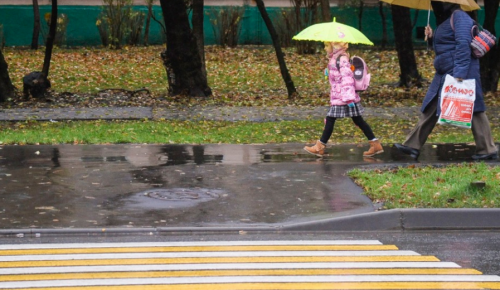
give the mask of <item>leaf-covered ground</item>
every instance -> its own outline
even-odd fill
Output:
[[[233,49],[214,46],[206,46],[206,61],[210,87],[213,91],[213,97],[204,100],[181,97],[173,98],[167,96],[167,78],[159,56],[164,49],[163,45],[148,47],[130,47],[120,50],[92,48],[64,49],[58,48],[54,50],[49,77],[52,83],[51,96],[46,100],[25,100],[21,98],[23,76],[33,71],[41,70],[44,54],[43,50],[34,51],[20,48],[5,48],[4,54],[9,66],[9,74],[18,91],[19,96],[0,105],[5,108],[14,107],[68,107],[129,106],[167,106],[200,104],[236,106],[328,105],[328,84],[322,75],[326,60],[322,51],[313,55],[298,55],[293,48],[285,49],[287,65],[300,96],[292,101],[287,98],[287,92],[281,76],[274,51],[271,46],[242,46]],[[399,66],[396,52],[371,49],[362,50],[351,47],[351,55],[358,55],[363,57],[369,65],[372,75],[371,87],[362,95],[365,106],[377,107],[382,106],[412,106],[420,103],[433,72],[432,63],[433,53],[423,50],[415,51],[420,74],[427,80],[422,88],[398,88],[393,85],[398,81]],[[490,105],[496,105],[494,98],[487,98]]]

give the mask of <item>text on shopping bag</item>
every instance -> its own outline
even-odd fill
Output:
[[[446,124],[466,128],[471,128],[472,115],[474,110],[475,92],[475,80],[473,79],[464,80],[459,83],[453,76],[447,75],[441,91],[441,99],[440,103],[441,109],[441,113],[438,120],[438,124]]]

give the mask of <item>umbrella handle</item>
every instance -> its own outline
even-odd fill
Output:
[[[429,1],[429,2],[428,17],[427,22],[427,26],[429,26],[430,20],[431,3],[431,1]],[[426,41],[428,40],[428,36],[426,34],[424,40]]]
[[[431,1],[429,1],[428,17],[427,22],[427,26],[429,26],[430,21],[430,17],[431,5]]]

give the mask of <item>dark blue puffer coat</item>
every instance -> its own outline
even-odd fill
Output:
[[[481,87],[479,59],[472,57],[470,45],[472,38],[471,33],[471,29],[475,22],[463,11],[459,10],[454,13],[453,18],[454,26],[455,30],[452,29],[450,22],[451,17],[446,20],[438,26],[434,33],[433,46],[436,55],[434,61],[434,66],[436,71],[432,82],[427,92],[420,111],[424,111],[428,104],[436,97],[438,97],[446,74],[449,74],[456,78],[469,79],[476,79],[476,99],[474,105],[474,112],[483,112],[486,108]],[[440,109],[438,105],[438,114],[440,113]]]

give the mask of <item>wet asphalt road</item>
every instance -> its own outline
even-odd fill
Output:
[[[452,231],[435,229],[431,231],[414,230],[420,225],[417,215],[408,231],[408,218],[414,212],[388,214],[406,223],[404,228],[390,231],[376,229],[385,218],[372,218],[376,207],[344,173],[355,167],[402,166],[416,162],[392,149],[390,144],[384,144],[386,152],[373,159],[362,159],[362,152],[368,148],[351,145],[332,146],[324,160],[302,153],[303,144],[227,145],[127,145],[0,146],[0,244],[92,243],[96,242],[119,243],[128,242],[286,240],[378,240],[384,244],[396,245],[400,250],[415,251],[422,255],[429,255],[492,275],[500,275],[500,223],[487,230],[464,228]],[[169,119],[271,121],[321,118],[327,108],[300,109],[278,108],[257,109],[211,108],[197,110],[198,114],[188,111],[157,108],[136,108],[72,109],[0,109],[0,120],[135,119]],[[418,164],[437,164],[469,161],[475,147],[462,144],[428,144],[422,151]],[[366,115],[384,118],[416,118],[419,108],[367,108]],[[303,228],[319,219],[340,219],[341,231],[330,228],[326,231]],[[458,213],[447,218],[446,226],[485,217],[474,213]],[[366,215],[362,227],[344,219]],[[500,214],[494,210],[486,218],[493,221],[500,220]],[[499,109],[488,110],[489,118],[496,118]],[[427,222],[437,221],[432,212]],[[292,230],[282,231],[282,226],[291,226]],[[251,231],[262,228],[272,229],[268,231]]]
[[[222,227],[232,228],[287,225],[324,219],[374,212],[377,208],[346,175],[347,171],[355,167],[394,166],[416,163],[410,157],[403,156],[389,146],[385,146],[386,152],[373,158],[362,158],[362,152],[368,148],[351,145],[330,146],[326,158],[319,159],[302,151],[303,144],[229,145],[128,145],[78,145],[6,146],[0,147],[0,229],[65,228]],[[428,145],[422,151],[419,163],[427,164],[469,161],[475,148],[464,144],[449,145]]]
[[[334,217],[344,217],[375,212],[375,206],[345,174],[350,168],[417,164],[412,160],[385,145],[386,152],[373,159],[363,159],[362,152],[368,148],[349,145],[332,146],[324,160],[302,152],[303,144],[227,145],[86,145],[6,146],[0,147],[0,187],[1,199],[0,218],[0,244],[51,243],[134,242],[252,240],[343,240],[375,239],[385,244],[395,245],[401,250],[410,250],[481,271],[485,274],[500,275],[500,235],[498,230],[413,231],[306,231],[251,231],[253,227],[290,225]],[[465,144],[429,145],[423,149],[419,164],[442,164],[452,162],[470,161],[474,148]],[[159,227],[174,228],[195,227],[197,231],[153,231]],[[49,231],[68,228],[76,230],[72,234]],[[32,229],[35,234],[19,235],[19,229]],[[114,233],[112,229],[125,229]],[[84,229],[96,229],[90,233]]]
[[[400,250],[415,251],[422,255],[436,256],[441,261],[454,262],[464,268],[472,268],[489,275],[500,275],[500,239],[499,231],[461,231],[388,231],[348,232],[306,232],[270,233],[255,233],[249,232],[245,234],[231,232],[221,233],[215,233],[208,231],[203,232],[183,233],[141,234],[128,233],[119,235],[106,234],[98,235],[87,235],[83,234],[66,236],[62,235],[42,235],[37,238],[21,237],[0,237],[0,244],[36,244],[59,243],[115,243],[136,242],[217,241],[258,241],[301,240],[377,240],[386,245],[395,245]]]

